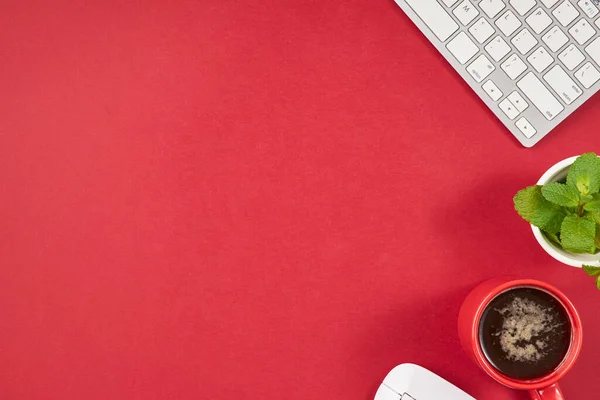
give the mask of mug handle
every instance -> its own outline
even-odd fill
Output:
[[[532,399],[533,400],[564,400],[564,397],[557,382],[553,385],[540,389],[534,390],[530,390],[529,393]]]

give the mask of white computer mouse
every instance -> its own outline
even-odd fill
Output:
[[[474,398],[442,378],[424,368],[414,364],[401,364],[390,371],[381,384],[375,396],[375,400],[475,400]]]

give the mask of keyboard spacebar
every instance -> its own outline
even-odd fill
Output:
[[[516,84],[543,115],[546,119],[551,120],[555,118],[557,114],[564,110],[564,108],[561,104],[536,76],[531,72],[529,72]]]
[[[436,0],[405,0],[406,2],[412,9],[423,21],[436,36],[442,41],[446,41],[452,34],[458,30],[459,26],[441,6]]]

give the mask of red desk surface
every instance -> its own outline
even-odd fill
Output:
[[[455,334],[457,313],[464,296],[481,280],[503,274],[542,279],[560,287],[574,302],[582,316],[586,338],[580,360],[561,384],[569,400],[597,399],[599,385],[600,294],[583,271],[554,262],[536,243],[529,228],[513,211],[511,198],[517,190],[536,181],[546,168],[563,158],[599,148],[600,97],[595,97],[533,149],[522,149],[391,0],[301,1],[40,1],[4,0],[0,14],[0,398],[7,400],[202,399],[371,400],[382,377],[395,365],[412,361],[433,370],[481,400],[528,398],[497,385],[466,358]]]

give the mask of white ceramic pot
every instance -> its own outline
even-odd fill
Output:
[[[565,264],[576,267],[580,267],[583,265],[600,266],[600,254],[593,255],[589,254],[577,254],[566,251],[556,245],[545,237],[545,236],[539,228],[531,225],[535,237],[543,249],[551,256],[557,260]],[[539,180],[536,184],[541,185],[553,182],[561,181],[566,179],[569,168],[577,158],[576,156],[564,160],[556,164],[547,171]]]

